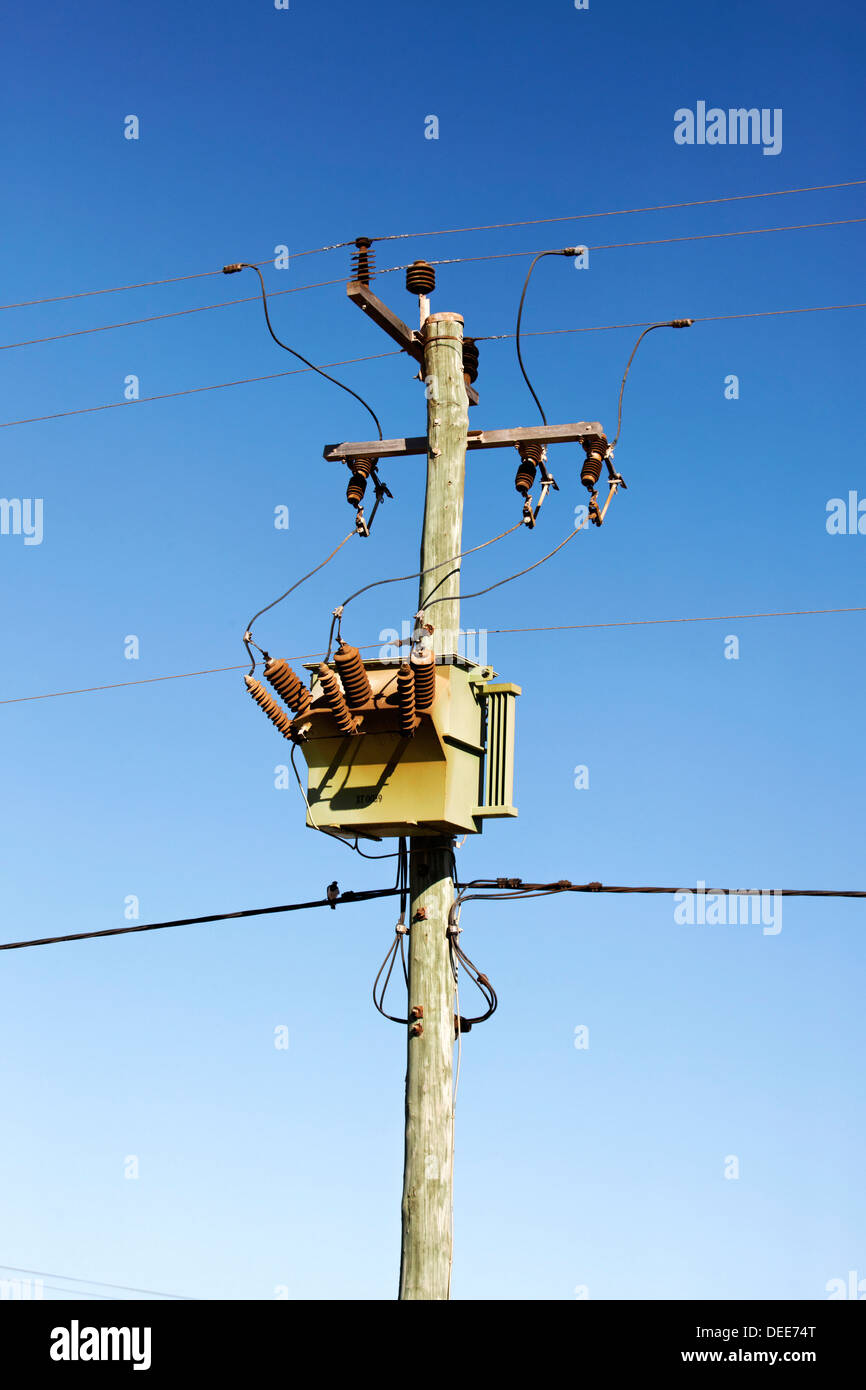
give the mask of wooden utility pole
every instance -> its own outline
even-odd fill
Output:
[[[448,951],[448,914],[454,899],[452,840],[418,836],[410,843],[409,1025],[407,1043],[404,1170],[400,1288],[400,1300],[445,1300],[449,1297],[452,1250],[454,990]],[[427,570],[460,553],[461,546],[468,402],[462,359],[463,318],[457,313],[438,313],[426,318],[424,338],[424,373],[428,392],[427,477],[420,569]],[[419,608],[434,587],[437,601],[432,646],[437,657],[456,650],[460,625],[459,574],[444,566],[420,579]]]

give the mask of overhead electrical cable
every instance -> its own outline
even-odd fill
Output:
[[[592,252],[765,234],[848,225],[866,221],[866,217],[860,217],[774,227],[699,234],[633,242],[592,245],[588,248]],[[142,318],[8,343],[0,344],[0,351],[41,344],[187,315],[254,301],[255,296],[250,296]],[[538,254],[530,250],[448,258],[431,261],[431,265],[451,265],[530,257]],[[270,292],[271,298],[307,290],[345,284],[345,276],[334,279]],[[378,276],[408,270],[408,263],[377,270]],[[253,263],[242,263],[256,269]]]
[[[480,225],[458,228],[429,230],[420,232],[393,234],[370,238],[375,241],[386,241],[504,229],[665,211],[821,191],[837,190],[866,184],[866,178],[841,182],[676,202],[632,208],[600,211]],[[170,284],[220,274],[219,269],[200,272],[81,292],[77,292],[0,305],[0,311],[60,302],[87,297]],[[290,253],[290,262],[308,256],[345,248],[355,244],[350,240]],[[273,263],[272,257],[255,264],[266,266]]]
[[[278,373],[273,373],[149,396],[133,400],[118,401],[4,422],[0,422],[0,429],[131,406],[281,378],[305,373],[309,368],[300,368]],[[866,308],[866,302],[848,303],[714,315],[696,316],[691,322],[701,323],[751,319]],[[649,321],[632,322],[543,330],[522,330],[522,337],[551,336],[650,327]],[[400,351],[389,351],[326,363],[330,367],[355,364],[401,355]],[[491,342],[511,340],[514,333],[476,335],[475,342]],[[240,300],[235,302],[251,302],[251,300]]]
[[[7,950],[130,934],[140,932],[260,916],[323,907],[334,907],[335,902],[327,898],[318,900],[224,913],[218,913],[197,917],[63,935],[0,944],[0,950]],[[383,889],[365,890],[356,892],[348,891],[339,895],[336,901],[336,905],[365,901],[393,895],[400,891],[396,886]]]
[[[519,628],[485,629],[491,635],[520,635],[525,633],[571,631],[610,628],[759,619],[769,619],[793,616],[831,615],[866,612],[866,606],[853,606],[800,610],[790,610],[688,617],[614,621],[593,623],[535,626]],[[242,664],[137,679],[130,681],[4,699],[0,699],[0,706],[87,693],[97,693],[103,691],[246,669]],[[286,658],[291,662],[321,660],[326,654],[325,650]],[[380,641],[360,646],[359,651],[378,650],[383,645]]]

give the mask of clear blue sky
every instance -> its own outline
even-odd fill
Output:
[[[354,238],[571,215],[563,224],[409,239],[378,247],[378,264],[657,239],[863,216],[860,188],[589,220],[579,214],[839,182],[863,176],[860,100],[865,20],[853,5],[618,3],[376,4],[89,5],[83,14],[53,0],[4,20],[3,303],[185,275]],[[500,1013],[465,1039],[457,1119],[455,1298],[570,1299],[585,1284],[592,1298],[824,1298],[827,1280],[866,1273],[862,1090],[863,906],[850,901],[786,901],[782,931],[675,924],[671,898],[594,897],[466,907],[464,945],[499,988]],[[396,920],[391,903],[4,953],[0,1263],[205,1297],[392,1298],[397,1288],[405,1042],[371,1007],[370,986]],[[651,884],[862,888],[863,614],[488,637],[488,659],[520,685],[516,822],[491,825],[460,852],[461,875]],[[368,417],[350,398],[308,375],[3,429],[3,496],[44,499],[43,544],[0,535],[2,699],[239,663],[245,619],[323,556],[350,526],[343,471],[321,460],[324,443],[369,436]],[[710,322],[648,338],[630,375],[618,462],[628,482],[605,523],[525,579],[465,605],[464,624],[488,629],[864,605],[866,536],[828,536],[827,500],[865,490],[862,310]],[[120,926],[131,893],[147,921],[316,897],[335,876],[343,889],[382,886],[392,874],[305,830],[298,791],[273,786],[287,749],[230,673],[2,707],[2,940]],[[589,270],[544,260],[531,285],[525,328],[564,329],[862,301],[863,230],[857,225],[591,252]],[[120,401],[132,373],[144,397],[291,369],[252,303],[2,352],[0,418],[12,420]],[[287,656],[321,649],[331,608],[360,582],[415,568],[423,486],[419,461],[382,468],[393,494],[369,542],[357,542],[258,628],[265,646]],[[612,434],[620,378],[636,329],[526,339],[526,359],[551,420],[601,419]],[[205,279],[2,312],[4,344],[253,295],[253,276]],[[276,331],[320,363],[382,352],[390,346],[335,285],[274,300]],[[468,334],[511,333],[526,259],[441,266],[433,307],[463,312]],[[550,453],[560,484],[540,523],[465,563],[467,592],[536,559],[565,535],[582,492],[576,446]],[[783,110],[783,149],[675,144],[674,111],[698,104]],[[424,399],[407,360],[388,358],[342,369],[394,435],[423,431]],[[464,539],[477,543],[518,519],[511,452],[469,458]],[[511,340],[482,344],[476,428],[535,423]],[[365,644],[412,613],[410,585],[375,591],[357,604],[346,636]],[[265,270],[273,290],[347,276],[343,249]],[[395,273],[374,286],[407,319],[414,309]],[[272,526],[278,504],[292,509],[288,532]],[[276,1026],[289,1027],[289,1051],[274,1050]],[[439,116],[439,140],[424,139],[426,116]]]

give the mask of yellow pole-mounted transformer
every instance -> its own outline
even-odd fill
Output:
[[[302,716],[293,721],[292,731],[308,766],[307,824],[324,830],[369,837],[407,836],[479,833],[485,818],[517,816],[513,796],[515,703],[521,687],[496,680],[494,671],[458,656],[427,657],[424,662],[376,659],[363,662],[363,671],[341,669],[340,653],[331,665],[310,665],[312,701]]]

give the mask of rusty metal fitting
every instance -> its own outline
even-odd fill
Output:
[[[419,1021],[412,1023],[409,1029],[409,1036],[419,1036],[423,1034],[423,1023]]]
[[[414,920],[419,921],[428,920],[428,912],[426,907],[422,906],[417,909],[414,915]]]
[[[410,1017],[416,1020],[424,1017],[424,1005],[413,1005],[410,1010]]]

